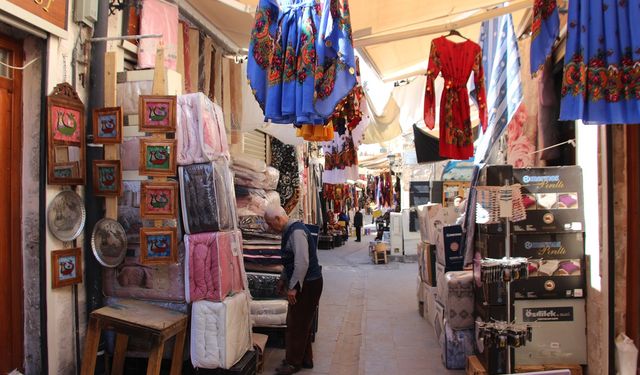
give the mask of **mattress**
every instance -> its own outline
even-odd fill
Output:
[[[474,308],[473,271],[458,271],[454,272],[447,272],[442,279],[443,285],[438,284],[438,291],[440,295],[440,299],[445,308],[445,313],[444,317],[448,322],[452,329],[457,330],[473,328],[474,324],[474,320],[473,316]]]
[[[247,272],[248,288],[253,299],[278,299],[282,297],[277,294],[277,283],[280,278],[279,274],[262,273],[252,272]]]
[[[220,106],[214,103],[202,93],[194,93],[178,96],[177,101],[177,127],[176,131],[177,147],[177,165],[186,165],[209,162],[221,156],[229,156],[226,131],[224,124],[224,120]]]
[[[133,335],[129,337],[126,356],[128,357],[141,358],[148,358],[151,348],[152,343],[150,340]],[[150,304],[170,310],[180,312],[185,314],[189,314],[189,304],[183,303],[152,301],[148,301]],[[104,330],[103,332],[107,349],[110,353],[114,353],[116,335],[114,331],[110,330]],[[105,306],[114,306],[120,303],[124,299],[115,297],[105,297],[104,302]],[[174,345],[165,345],[164,349],[163,358],[169,359],[172,358],[173,350]],[[184,359],[188,359],[188,349],[189,341],[185,340],[186,346],[184,353]]]
[[[249,310],[249,301],[246,293],[242,292],[226,298],[222,302],[200,301],[192,303],[190,352],[193,367],[209,369],[218,368],[228,369],[241,359],[246,352],[252,348],[251,328]]]
[[[233,188],[229,170],[224,160],[219,160],[213,163],[199,164],[179,167],[180,192],[183,222],[185,233],[190,234],[235,229],[237,222],[235,210],[235,193]]]
[[[250,304],[250,312],[252,321],[255,326],[279,326],[286,325],[286,319],[288,308],[288,300],[253,300]]]
[[[474,329],[454,330],[445,319],[444,330],[444,334],[441,340],[441,345],[443,345],[442,358],[443,363],[447,369],[465,369],[465,366],[467,357],[474,354]]]
[[[241,258],[240,235],[238,231],[231,232],[202,233],[185,236],[185,244],[186,250],[185,262],[187,266],[185,270],[185,296],[188,303],[201,300],[222,301],[229,293],[245,290],[244,273],[244,265]]]
[[[123,263],[115,268],[109,268],[103,267],[103,291],[106,296],[156,301],[176,302],[180,303],[185,301],[185,250],[183,244],[179,245],[178,263],[166,265],[142,265],[139,260],[139,245],[131,244]]]

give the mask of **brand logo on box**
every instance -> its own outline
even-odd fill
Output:
[[[527,308],[523,309],[523,322],[549,322],[570,321],[574,321],[573,307],[546,307],[544,308]]]
[[[562,245],[561,241],[555,241],[535,242],[527,241],[524,244],[524,249],[529,250],[536,249],[539,256],[550,255],[565,255],[567,252],[566,248]]]
[[[528,184],[537,184],[540,188],[551,189],[555,189],[564,188],[565,186],[564,182],[561,180],[559,175],[541,176],[536,176],[524,175],[522,179],[523,183]]]

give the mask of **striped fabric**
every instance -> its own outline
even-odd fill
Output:
[[[486,162],[494,158],[498,148],[494,146],[509,124],[522,103],[523,95],[520,74],[520,61],[516,35],[513,26],[512,16],[508,14],[483,22],[481,28],[480,43],[483,53],[483,64],[485,75],[488,116],[488,126],[487,130],[476,143],[475,162],[479,163]]]

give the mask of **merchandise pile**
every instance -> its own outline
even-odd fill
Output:
[[[264,216],[265,209],[270,206],[280,205],[280,195],[275,191],[279,178],[279,171],[260,160],[244,155],[232,154],[232,169],[235,175],[237,212],[239,219],[239,227],[242,233],[244,266],[247,271],[248,287],[252,298],[251,305],[251,317],[254,327],[283,327],[286,323],[287,301],[277,294],[277,284],[283,269],[281,257],[281,235],[271,231],[265,221]]]

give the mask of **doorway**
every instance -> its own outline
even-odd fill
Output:
[[[7,373],[17,368],[23,370],[23,293],[21,231],[21,215],[22,119],[22,75],[20,70],[12,69],[6,65],[23,66],[22,44],[0,34],[0,97],[0,175],[3,181],[0,186],[0,373]]]

